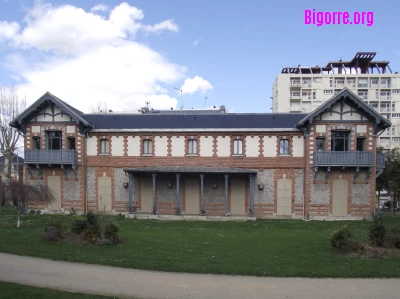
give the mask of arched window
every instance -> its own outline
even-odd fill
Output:
[[[188,142],[188,154],[197,154],[197,140],[195,139],[189,139]]]
[[[236,155],[242,155],[243,153],[243,144],[242,140],[238,139],[236,139],[235,141],[234,139],[233,146],[233,154]]]
[[[289,155],[289,140],[285,139],[281,139],[280,142],[280,155]]]
[[[143,142],[143,154],[152,154],[152,140],[150,139],[145,139]]]

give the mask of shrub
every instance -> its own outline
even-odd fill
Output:
[[[111,222],[105,226],[105,230],[104,235],[106,239],[112,240],[113,237],[117,236],[117,234],[119,230],[119,228],[115,223]]]
[[[37,212],[35,210],[31,210],[30,209],[29,214],[35,214]]]
[[[85,234],[85,238],[89,239],[87,240],[95,239],[100,237],[100,227],[97,225],[89,225],[85,231],[84,234]]]
[[[95,213],[90,212],[86,214],[86,219],[88,223],[89,226],[97,226],[98,224],[98,217],[99,219],[98,215],[93,214]]]
[[[389,247],[390,246],[392,246],[400,249],[400,228],[395,228],[391,229],[387,237]]]
[[[55,242],[59,240],[59,231],[56,227],[52,226],[47,226],[49,227],[46,227],[44,236],[42,236],[41,240],[45,242]]]
[[[332,247],[342,250],[347,250],[352,247],[355,242],[354,242],[352,238],[352,234],[346,225],[340,229],[336,231],[332,234],[331,239],[330,239]]]
[[[84,232],[87,228],[88,226],[88,222],[86,218],[81,217],[77,217],[73,219],[71,227],[71,231],[76,234],[80,234]]]
[[[41,210],[37,210],[36,212],[37,214],[41,214]]]
[[[373,222],[373,224],[370,229],[369,233],[369,237],[370,241],[373,246],[382,246],[383,244],[386,232],[386,228],[384,227],[382,219],[380,219],[378,220]]]
[[[60,222],[49,222],[45,228],[44,232],[45,231],[46,232],[51,228],[56,228],[57,230],[57,237],[60,238],[64,238],[68,230],[66,225],[64,223]]]

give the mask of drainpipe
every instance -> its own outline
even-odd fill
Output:
[[[85,143],[85,148],[84,146],[85,151],[84,156],[84,187],[85,195],[84,193],[85,203],[85,214],[87,213],[88,209],[88,199],[87,182],[87,142],[88,132],[86,132],[85,135],[84,139]]]

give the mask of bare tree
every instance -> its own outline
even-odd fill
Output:
[[[0,180],[0,194],[3,194],[0,198],[0,205],[3,206],[8,205],[13,206],[17,208],[17,228],[19,228],[21,223],[20,219],[20,215],[25,212],[26,205],[31,204],[49,203],[54,201],[55,199],[53,192],[49,188],[46,184],[39,184],[33,185],[25,184],[18,181],[13,180],[6,182]]]
[[[109,113],[110,109],[109,111],[108,105],[106,101],[100,102],[102,101],[98,101],[88,109],[90,113],[99,114],[105,114]]]
[[[8,124],[26,109],[26,99],[19,96],[17,91],[15,87],[8,88],[0,85],[0,153],[5,157],[3,171],[5,180],[8,181],[11,179],[11,161],[13,154],[17,148],[17,144],[22,134],[17,130]]]

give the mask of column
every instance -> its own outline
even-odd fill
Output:
[[[180,210],[180,174],[176,174],[176,214],[178,214]]]
[[[224,175],[225,179],[225,215],[229,214],[228,213],[228,181],[229,175],[227,174]]]
[[[133,198],[133,174],[131,173],[127,174],[129,175],[128,192],[129,192],[128,199],[129,214],[132,214]]]
[[[250,174],[249,177],[249,197],[251,214],[253,214],[255,213],[254,208],[254,193],[253,178],[253,174]]]
[[[152,175],[153,182],[152,195],[153,210],[153,214],[156,215],[156,175],[154,172]]]
[[[203,216],[204,208],[204,174],[200,174],[200,199],[201,213]]]

